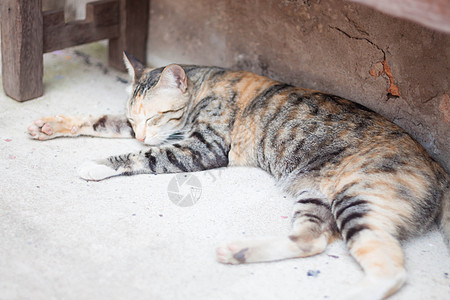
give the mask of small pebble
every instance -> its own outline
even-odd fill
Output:
[[[317,277],[319,275],[320,271],[321,270],[308,270],[307,272],[307,276],[313,277]]]

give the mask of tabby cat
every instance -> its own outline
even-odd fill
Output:
[[[363,106],[341,98],[312,90],[295,87],[244,71],[232,71],[216,67],[184,66],[173,64],[164,68],[150,69],[125,54],[125,61],[133,81],[126,116],[78,117],[59,116],[42,118],[29,127],[29,135],[34,139],[45,140],[61,136],[76,136],[83,135],[118,138],[135,138],[149,146],[147,150],[108,158],[84,164],[79,170],[80,178],[96,181],[119,175],[190,172],[228,166],[249,166],[258,167],[273,175],[285,192],[295,198],[292,230],[289,236],[273,238],[238,240],[217,248],[217,260],[222,263],[234,264],[269,261],[309,256],[321,253],[335,238],[343,238],[352,255],[365,271],[365,278],[350,293],[346,299],[381,299],[393,294],[403,285],[406,279],[401,241],[408,237],[425,231],[437,223],[449,239],[450,233],[450,189],[449,176],[404,130]]]

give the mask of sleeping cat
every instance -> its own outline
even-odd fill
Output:
[[[448,239],[450,235],[450,189],[449,176],[405,131],[367,108],[347,100],[313,90],[299,88],[247,72],[210,67],[170,65],[164,68],[149,69],[125,54],[124,59],[133,80],[126,116],[78,117],[59,116],[42,118],[28,128],[31,138],[42,140],[63,136],[76,136],[83,135],[119,138],[135,138],[148,145],[148,150],[130,153],[84,164],[79,170],[80,178],[96,181],[119,175],[190,172],[228,166],[257,166],[273,175],[283,189],[295,199],[292,230],[288,237],[238,240],[217,248],[217,261],[232,264],[270,261],[309,256],[321,253],[335,238],[343,238],[352,255],[365,271],[365,278],[348,294],[347,299],[381,299],[397,291],[406,281],[401,240],[427,230],[434,224],[438,223]]]

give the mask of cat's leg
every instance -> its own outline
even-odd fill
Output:
[[[398,240],[388,233],[380,230],[367,228],[359,232],[347,241],[348,247],[352,255],[364,270],[365,276],[346,296],[345,299],[372,299],[374,300],[383,299],[391,295],[401,288],[406,280],[406,272],[404,268],[404,255]],[[360,229],[356,226],[356,230]]]
[[[92,161],[87,162],[80,167],[78,172],[80,177],[86,180],[92,180],[96,181],[119,175],[150,174],[173,173],[189,172],[200,171],[215,168],[224,167],[228,165],[228,155],[229,147],[225,142],[223,138],[211,131],[206,130],[202,132],[196,131],[190,134],[188,138],[177,143],[151,147],[148,150],[116,156],[112,156],[104,160]]]
[[[388,190],[385,185],[383,190],[360,190],[358,184],[354,184],[340,193],[332,202],[332,209],[339,230],[347,245],[351,254],[364,270],[365,275],[359,284],[355,285],[350,292],[344,299],[383,299],[397,291],[406,281],[406,273],[404,267],[404,256],[400,243],[396,237],[399,232],[408,232],[402,217],[407,215],[408,208],[406,202],[402,202],[398,199],[386,197]],[[402,211],[395,212],[395,207],[402,205]]]
[[[279,260],[291,258],[304,257],[315,255],[323,252],[335,233],[335,229],[334,220],[327,200],[316,195],[318,194],[303,194],[297,201],[294,207],[293,222],[292,229],[290,235],[286,237],[248,239],[231,242],[217,248],[216,252],[217,260],[222,263],[236,264]]]
[[[73,137],[82,135],[89,136],[116,138],[131,138],[135,136],[132,128],[127,119],[124,115],[106,115],[99,117],[62,116],[60,116],[45,117],[35,121],[32,125],[28,127],[28,133],[31,138],[39,140],[46,140],[58,137]]]

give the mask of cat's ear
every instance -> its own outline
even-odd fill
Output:
[[[129,74],[133,81],[133,83],[137,82],[144,72],[145,70],[145,65],[144,65],[139,61],[135,58],[126,52],[124,50],[123,55],[124,62]]]
[[[164,68],[159,81],[158,84],[159,87],[166,87],[176,88],[180,89],[183,93],[187,90],[187,77],[185,73],[185,72],[181,66],[175,64],[171,64]]]

